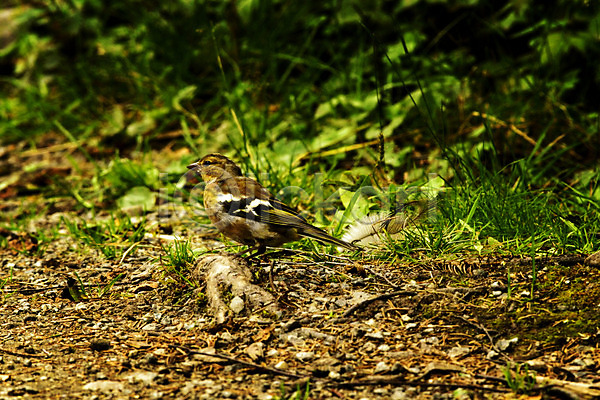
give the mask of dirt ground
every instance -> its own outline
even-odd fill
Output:
[[[1,251],[1,282],[5,280],[0,305],[0,398],[53,398],[102,399],[106,398],[265,399],[289,398],[297,389],[299,398],[321,399],[496,398],[570,398],[593,398],[600,395],[600,332],[597,325],[600,302],[600,271],[575,257],[540,260],[535,302],[529,300],[531,261],[512,259],[467,259],[448,262],[378,264],[366,262],[349,263],[340,256],[293,254],[253,264],[254,283],[273,293],[282,311],[279,316],[259,310],[241,310],[225,323],[217,326],[198,293],[168,284],[158,261],[161,251],[158,238],[147,237],[135,254],[110,263],[94,252],[74,252],[72,240],[66,236],[52,244],[40,257],[19,255],[7,248]],[[508,365],[512,365],[512,391],[504,374]],[[104,294],[100,290],[121,273],[120,279]],[[78,300],[76,278],[85,284]],[[510,296],[507,279],[510,268]]]
[[[365,251],[364,259],[352,260],[339,255],[292,252],[267,257],[249,266],[251,283],[274,296],[277,312],[270,305],[253,309],[223,289],[224,300],[233,310],[222,324],[217,324],[207,305],[204,282],[200,276],[197,287],[182,284],[165,272],[163,247],[172,244],[172,237],[160,231],[160,217],[146,219],[155,225],[135,248],[112,261],[70,236],[61,219],[75,208],[68,196],[49,198],[39,193],[56,178],[74,173],[62,155],[51,156],[51,151],[20,152],[15,146],[0,150],[1,202],[4,226],[10,225],[11,215],[30,213],[34,216],[24,230],[0,228],[0,399],[37,398],[60,399],[118,399],[143,398],[212,399],[335,399],[600,398],[600,269],[580,256],[531,259],[504,257],[455,257],[451,259],[428,259],[415,253],[415,261],[384,262]],[[174,231],[198,249],[219,241],[201,238],[201,227],[183,224]],[[57,238],[41,246],[29,232],[39,232],[56,227]],[[44,169],[15,176],[20,166],[45,163]],[[50,143],[52,151],[76,151],[74,146]],[[537,270],[532,297],[532,262]],[[38,209],[45,209],[44,215],[35,217]]]

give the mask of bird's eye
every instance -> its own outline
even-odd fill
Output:
[[[213,163],[209,160],[204,160],[202,163],[203,166],[211,165]]]

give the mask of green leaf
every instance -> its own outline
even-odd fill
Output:
[[[351,191],[341,188],[339,190],[340,198],[345,208],[350,210],[354,219],[359,219],[365,216],[369,213],[370,205],[369,201],[359,192],[355,192]]]
[[[432,179],[431,179],[424,185],[421,188],[422,193],[426,195],[430,200],[436,197],[440,192],[444,190],[445,181],[439,176],[436,176]]]
[[[141,207],[145,210],[148,210],[154,207],[156,200],[156,194],[146,187],[142,186],[138,186],[132,188],[123,196],[117,200],[117,204],[121,209],[125,209],[135,207]]]

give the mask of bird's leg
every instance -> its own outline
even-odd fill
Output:
[[[256,249],[256,251],[247,258],[250,258],[248,259],[257,257],[265,253],[266,249],[266,245],[262,244],[258,244],[258,245],[253,247],[252,249]]]
[[[257,246],[251,246],[246,249],[241,251],[234,254],[234,256],[238,257],[242,257],[243,255],[252,251],[255,249],[256,249]]]
[[[242,251],[235,254],[235,256],[241,257],[245,254],[254,251],[256,251],[245,258],[249,259],[248,260],[260,255],[264,253],[266,249],[266,245],[262,244],[256,244],[256,245],[248,247],[248,248]]]

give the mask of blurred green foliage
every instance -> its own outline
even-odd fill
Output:
[[[587,1],[555,0],[550,2],[461,0],[388,2],[383,0],[303,2],[284,0],[178,1],[166,2],[130,0],[104,2],[97,0],[8,0],[0,9],[0,138],[4,142],[28,139],[33,145],[41,133],[66,132],[89,145],[116,149],[128,144],[145,145],[164,133],[181,131],[181,143],[199,153],[232,147],[249,171],[265,170],[278,176],[291,173],[291,160],[308,160],[308,154],[364,143],[372,143],[347,152],[333,152],[325,158],[326,166],[347,169],[377,161],[377,140],[381,132],[385,140],[385,160],[396,182],[416,181],[433,172],[465,184],[486,174],[501,174],[513,185],[541,187],[563,181],[594,198],[599,196],[596,157],[598,144],[600,73],[600,3]]]

